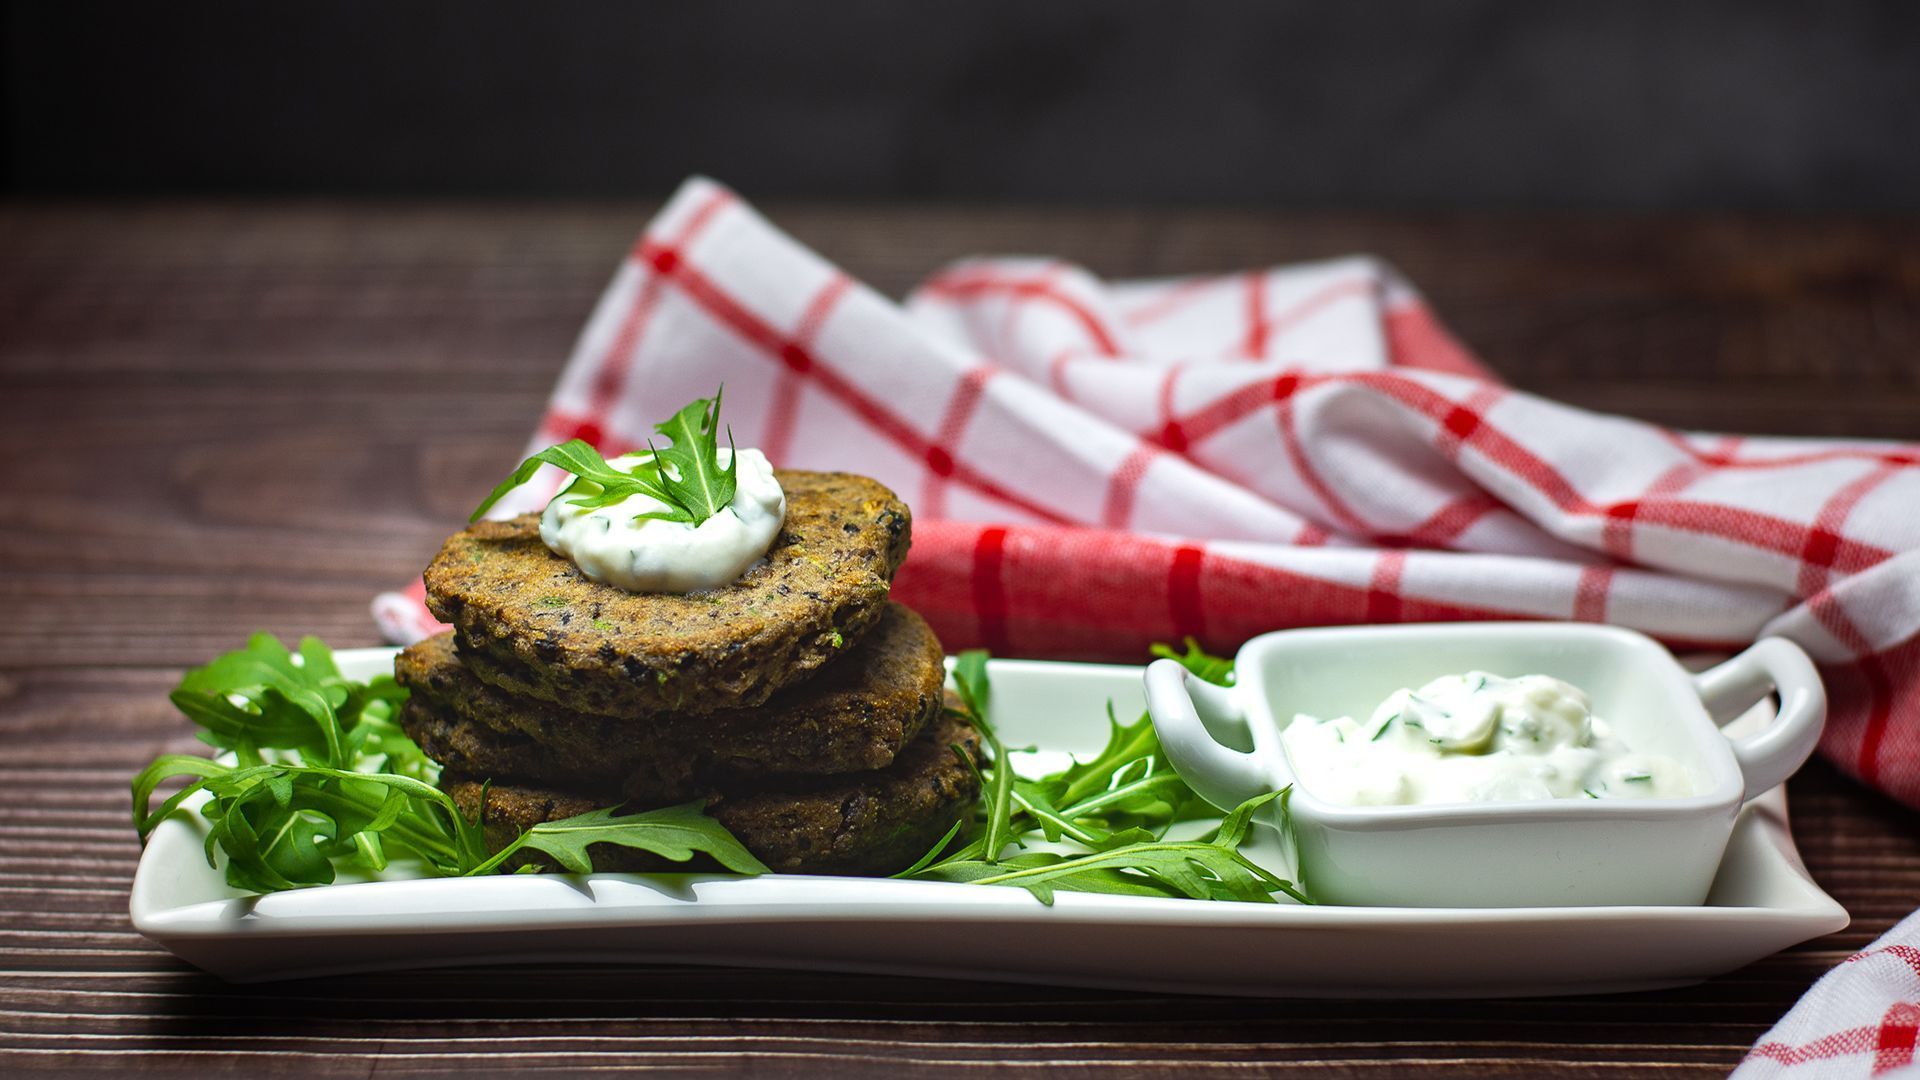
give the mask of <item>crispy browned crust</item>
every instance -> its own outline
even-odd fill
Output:
[[[783,687],[800,682],[866,632],[882,612],[890,583],[910,544],[910,511],[890,490],[870,479],[849,474],[781,470],[776,473],[786,493],[788,514],[764,561],[727,587],[696,594],[636,594],[586,579],[571,562],[550,552],[539,539],[537,514],[475,525],[451,537],[425,572],[429,609],[455,627],[461,648],[486,659],[493,682],[580,711],[616,716],[667,712],[700,713],[759,705]]]
[[[435,760],[461,774],[560,784],[576,788],[622,790],[632,799],[669,802],[699,797],[761,776],[852,773],[883,768],[940,712],[944,674],[941,645],[929,626],[912,610],[889,602],[872,632],[812,679],[782,691],[758,708],[720,711],[702,716],[656,715],[615,718],[572,711],[536,698],[504,692],[469,670],[486,662],[460,657],[448,633],[413,645],[396,657],[395,677],[412,695],[401,717],[408,734]]]
[[[978,763],[979,736],[962,717],[945,711],[885,771],[805,780],[769,780],[758,789],[719,796],[705,808],[771,870],[790,873],[887,874],[907,867],[944,834],[979,797],[977,775],[967,762]],[[487,843],[496,851],[537,823],[569,817],[619,802],[619,796],[502,783],[489,784],[450,772],[441,783],[469,818],[479,813],[484,790]],[[602,845],[591,850],[596,870],[609,872],[679,870],[687,867],[625,848]],[[965,762],[949,748],[959,747]]]

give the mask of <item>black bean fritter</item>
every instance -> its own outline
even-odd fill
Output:
[[[964,718],[945,712],[884,771],[838,777],[768,780],[761,788],[722,795],[705,808],[766,865],[778,873],[887,874],[903,869],[924,853],[978,800],[979,786],[975,772],[949,749],[958,745],[968,760],[978,763],[979,737]],[[619,797],[496,783],[484,788],[487,842],[495,852],[536,823],[565,818],[619,802]],[[602,844],[590,850],[597,870],[608,872],[678,870],[686,867],[626,848]],[[483,781],[449,772],[441,783],[469,818],[479,812]]]
[[[629,798],[672,802],[697,797],[739,780],[778,774],[815,775],[865,771],[885,768],[942,708],[942,646],[924,620],[905,606],[888,603],[873,630],[812,679],[781,691],[760,707],[693,716],[671,714],[617,718],[575,712],[533,697],[506,693],[476,676],[447,633],[411,646],[396,657],[395,678],[412,693],[401,719],[408,733],[435,760],[457,772],[588,789],[624,790]]]
[[[549,551],[539,539],[537,514],[477,524],[451,537],[425,572],[428,607],[456,629],[463,648],[490,661],[489,670],[511,689],[584,711],[617,716],[664,712],[701,713],[759,705],[783,687],[801,681],[860,637],[876,621],[910,541],[910,511],[892,492],[871,479],[850,474],[778,470],[787,499],[786,520],[763,562],[726,587],[695,594],[638,594],[590,581],[568,560]]]

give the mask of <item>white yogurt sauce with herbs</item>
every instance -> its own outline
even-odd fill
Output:
[[[784,521],[785,495],[766,457],[757,449],[737,450],[736,489],[731,503],[698,525],[636,516],[667,507],[651,497],[639,493],[609,506],[587,509],[571,503],[565,490],[549,503],[541,517],[540,535],[547,548],[571,561],[590,579],[630,591],[685,593],[729,585],[764,556]],[[650,452],[637,452],[609,460],[608,465],[625,472],[651,460]],[[725,448],[717,449],[719,466],[724,469],[736,453]]]
[[[1336,803],[1360,806],[1521,801],[1574,798],[1627,799],[1692,795],[1689,772],[1669,757],[1637,752],[1620,740],[1606,721],[1592,714],[1587,696],[1578,687],[1542,674],[1509,679],[1476,671],[1439,677],[1416,690],[1395,690],[1363,723],[1346,716],[1326,721],[1298,714],[1283,732],[1284,747],[1297,778],[1315,796]]]

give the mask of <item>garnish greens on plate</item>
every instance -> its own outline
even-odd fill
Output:
[[[579,439],[552,446],[528,458],[474,510],[468,521],[476,521],[505,495],[529,481],[542,464],[552,464],[576,478],[562,495],[584,509],[611,506],[636,495],[648,496],[662,507],[635,516],[698,525],[731,504],[736,493],[737,463],[731,449],[725,467],[719,462],[718,439],[722,389],[712,399],[696,399],[654,429],[670,443],[658,449],[649,440],[649,455],[636,462],[623,462],[624,468],[615,468],[591,444]]]
[[[1282,879],[1239,853],[1256,811],[1276,801],[1283,828],[1291,828],[1286,809],[1290,788],[1261,795],[1238,805],[1219,825],[1198,839],[1170,840],[1167,832],[1177,823],[1218,816],[1174,771],[1163,756],[1149,717],[1122,726],[1108,704],[1109,738],[1104,750],[1090,759],[1037,779],[1018,776],[992,724],[985,651],[961,653],[953,672],[958,696],[988,746],[990,760],[982,770],[983,797],[973,840],[949,851],[967,822],[958,823],[930,852],[896,877],[1022,887],[1047,904],[1059,890],[1200,899],[1274,902],[1275,892],[1311,904],[1301,884]],[[1222,683],[1231,678],[1232,662],[1207,655],[1190,640],[1185,655],[1158,644],[1154,653],[1179,660],[1198,676]],[[1022,850],[1045,841],[1045,850]]]
[[[142,839],[203,791],[209,865],[224,854],[228,884],[260,894],[334,882],[339,868],[378,873],[397,855],[409,856],[434,877],[491,874],[524,848],[540,852],[570,872],[591,873],[593,845],[637,848],[680,863],[702,856],[737,874],[760,874],[767,869],[696,802],[622,816],[611,808],[534,826],[496,854],[488,852],[481,821],[467,819],[435,784],[439,769],[394,722],[408,692],[384,674],[364,683],[342,677],[326,645],[307,637],[291,652],[270,635],[258,634],[246,646],[187,673],[170,698],[221,756],[161,755],[133,779],[133,822]],[[1256,812],[1273,801],[1285,829],[1287,790],[1250,799],[1196,839],[1169,839],[1173,825],[1218,817],[1167,765],[1147,717],[1123,726],[1108,712],[1110,740],[1098,755],[1041,778],[1019,777],[993,728],[985,652],[961,655],[954,674],[962,701],[989,748],[976,820],[960,822],[916,864],[895,877],[1021,887],[1048,904],[1058,890],[1274,903],[1276,893],[1310,904],[1303,885],[1278,877],[1239,853]],[[1184,655],[1156,645],[1206,679],[1230,679],[1231,662],[1206,655],[1190,642]],[[177,777],[188,782],[155,804],[160,786]]]
[[[332,883],[340,862],[368,871],[383,870],[394,852],[412,855],[435,877],[490,874],[523,848],[542,852],[572,872],[590,872],[589,844],[616,844],[684,862],[700,852],[736,873],[761,873],[766,868],[696,802],[617,818],[604,811],[537,825],[496,854],[488,852],[481,823],[464,818],[450,797],[434,785],[439,768],[402,732],[393,717],[408,693],[385,674],[363,683],[343,678],[323,642],[306,637],[292,653],[270,635],[258,634],[245,647],[186,674],[170,699],[200,727],[199,738],[224,753],[220,760],[179,754],[161,756],[133,779],[133,820],[142,839],[199,791],[210,796],[200,813],[210,823],[205,852],[214,866],[216,850],[226,856],[226,881],[236,888],[262,893]],[[190,778],[188,784],[153,806],[158,785],[174,777]]]

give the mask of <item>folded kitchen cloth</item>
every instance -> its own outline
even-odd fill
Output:
[[[1920,1077],[1920,1066],[1915,1057],[1916,1034],[1920,1032],[1920,915],[1917,911],[1868,948],[1852,956],[1822,978],[1784,1018],[1755,1045],[1733,1074],[1733,1080],[1860,1077]]]
[[[1833,708],[1821,749],[1841,769],[1913,806],[1920,797],[1920,445],[1692,434],[1569,407],[1503,387],[1447,334],[1411,286],[1377,260],[1350,258],[1225,276],[1113,283],[1068,264],[1036,258],[968,260],[936,274],[900,306],[863,286],[771,225],[722,185],[694,178],[660,211],[616,273],[563,372],[527,451],[579,436],[611,454],[643,445],[655,420],[725,384],[725,419],[736,437],[784,467],[850,470],[879,478],[913,505],[915,542],[895,594],[927,617],[950,649],[980,646],[1008,655],[1141,660],[1149,643],[1191,636],[1224,653],[1256,633],[1294,625],[1525,618],[1606,621],[1645,631],[1677,647],[1734,649],[1768,633],[1792,638],[1822,662]],[[1905,944],[1845,967],[1784,1022],[1778,1038],[1803,1041],[1802,1013],[1830,998],[1852,1011],[1817,1030],[1885,1030],[1879,996],[1828,992],[1916,952]],[[375,600],[374,614],[390,640],[406,643],[437,631],[418,584]],[[561,481],[553,469],[495,509],[503,517],[541,507]],[[1762,1046],[1748,1068],[1780,1059]]]

